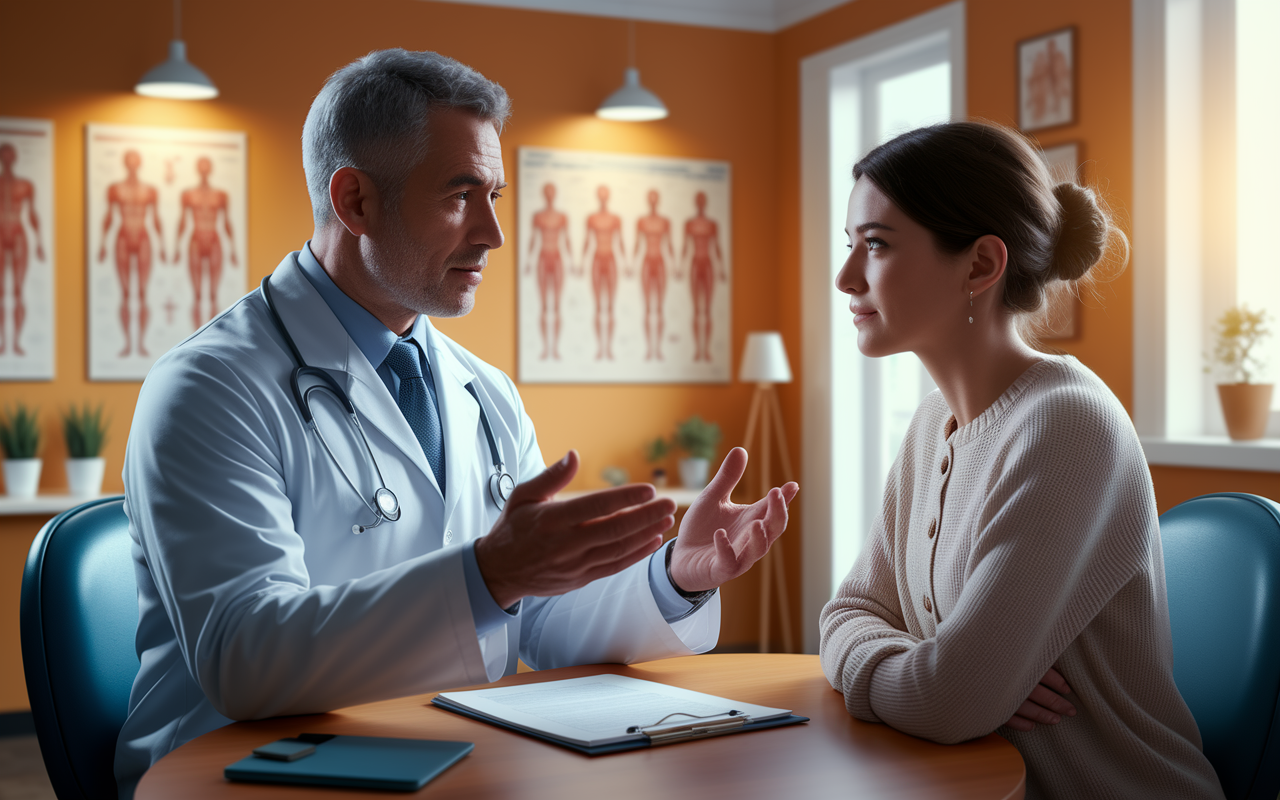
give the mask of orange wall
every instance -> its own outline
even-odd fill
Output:
[[[1073,125],[1037,133],[1038,142],[1045,147],[1078,141],[1085,164],[1084,177],[1108,199],[1120,227],[1129,234],[1133,194],[1132,29],[1129,3],[1108,0],[1057,0],[1029,3],[1018,0],[966,0],[967,95],[969,116],[1016,126],[1017,94],[1014,66],[1017,41],[1069,26],[1076,26],[1078,121]],[[778,125],[780,214],[779,221],[779,262],[782,273],[781,329],[789,341],[798,341],[800,332],[799,273],[799,69],[804,58],[945,4],[939,0],[858,0],[788,29],[778,36]],[[1133,273],[1126,271],[1098,287],[1096,296],[1086,298],[1080,321],[1081,337],[1059,346],[1095,371],[1132,412],[1133,384]],[[1154,466],[1151,470],[1160,512],[1194,496],[1215,491],[1243,491],[1280,499],[1280,474],[1270,473]],[[784,403],[799,404],[799,385],[790,385]]]
[[[643,79],[671,108],[670,120],[640,125],[602,122],[591,114],[600,101],[620,85],[626,62],[627,24],[621,20],[487,9],[412,0],[273,2],[187,0],[183,27],[191,58],[215,80],[223,95],[210,103],[185,103],[138,98],[130,90],[136,79],[163,57],[172,26],[168,0],[139,0],[125,4],[78,0],[72,3],[23,3],[6,10],[6,29],[20,34],[0,54],[0,74],[26,76],[4,86],[0,115],[51,118],[56,122],[57,379],[48,383],[0,383],[0,406],[16,398],[42,406],[46,434],[44,491],[66,487],[56,410],[72,399],[103,401],[112,419],[106,491],[118,491],[126,436],[139,384],[88,382],[85,351],[83,127],[88,122],[245,130],[249,140],[248,281],[256,282],[310,235],[310,215],[301,166],[299,136],[308,105],[330,72],[370,50],[397,46],[446,52],[503,84],[513,97],[515,114],[502,140],[509,179],[514,185],[517,147],[547,146],[726,160],[732,163],[734,276],[732,309],[735,344],[751,329],[776,327],[776,175],[774,131],[774,38],[767,35],[645,23],[636,25]],[[696,412],[723,425],[726,445],[741,441],[751,388],[736,383],[716,386],[529,386],[521,389],[546,455],[553,458],[574,446],[582,453],[581,489],[600,485],[601,468],[618,463],[640,479],[648,473],[641,451],[645,440],[670,431],[676,421]],[[511,375],[516,370],[516,291],[514,246],[495,251],[474,313],[439,327]],[[27,707],[17,644],[18,590],[23,559],[41,519],[0,517],[0,663],[0,711]],[[754,635],[752,575],[727,590],[723,642],[745,642]],[[500,219],[509,237],[514,234],[514,200],[504,200]]]
[[[65,487],[56,410],[69,399],[105,402],[114,424],[108,450],[108,492],[121,489],[119,474],[137,382],[91,383],[85,377],[83,126],[89,122],[245,130],[249,136],[248,281],[256,282],[311,232],[298,140],[309,101],[332,70],[374,48],[437,49],[474,66],[506,87],[514,99],[515,114],[502,143],[513,184],[516,149],[524,144],[728,160],[733,165],[734,355],[748,329],[782,329],[795,369],[800,367],[799,184],[799,63],[804,58],[941,4],[935,0],[859,0],[774,35],[644,23],[636,25],[643,81],[667,102],[673,115],[663,122],[634,125],[601,122],[589,114],[620,82],[626,56],[626,23],[617,20],[403,0],[276,2],[187,0],[183,29],[192,60],[215,79],[224,95],[208,104],[139,99],[128,90],[143,72],[161,59],[171,31],[167,0],[139,0],[110,4],[78,0],[69,3],[24,3],[6,11],[6,30],[20,32],[0,54],[0,74],[25,76],[0,96],[0,115],[52,118],[56,121],[57,379],[49,383],[0,383],[0,406],[17,397],[43,406],[48,443],[42,490]],[[1043,134],[1043,145],[1080,141],[1089,179],[1100,185],[1125,223],[1132,197],[1131,36],[1128,4],[1105,0],[968,0],[967,26],[969,114],[1011,124],[1016,110],[1015,42],[1068,24],[1078,26],[1079,124]],[[722,423],[728,444],[741,442],[751,388],[735,384],[720,386],[524,386],[521,390],[548,458],[576,446],[583,455],[582,488],[598,485],[601,467],[616,463],[643,477],[641,443],[695,412]],[[1132,279],[1127,273],[1102,288],[1082,313],[1082,338],[1063,347],[1099,373],[1128,406],[1132,397]],[[473,314],[439,326],[493,364],[514,374],[516,354],[514,249],[496,251]],[[0,516],[0,642],[17,644],[18,588],[23,558],[41,520]],[[1280,496],[1280,475],[1158,468],[1153,473],[1162,510],[1183,498],[1224,487]],[[754,639],[756,582],[750,574],[726,588],[723,644]],[[27,707],[17,646],[0,647],[0,712]],[[800,522],[797,514],[785,540],[795,626],[799,620]],[[800,406],[798,382],[781,388],[784,412]],[[800,422],[789,413],[787,436],[799,464]],[[500,222],[514,236],[514,201],[505,201]]]

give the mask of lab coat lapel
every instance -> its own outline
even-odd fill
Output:
[[[302,271],[295,254],[290,254],[277,268],[271,279],[271,290],[279,313],[307,364],[343,374],[334,376],[344,388],[362,420],[390,440],[439,492],[438,486],[416,437],[392,396],[370,363]]]
[[[473,494],[476,490],[473,475],[476,469],[477,440],[487,443],[479,426],[479,407],[476,400],[467,389],[467,384],[475,379],[475,374],[446,347],[428,321],[427,329],[430,340],[430,363],[439,399],[445,449],[446,491],[444,499],[445,520],[451,519],[464,489]],[[481,498],[487,495],[488,488],[483,486]]]
[[[307,365],[333,371],[348,372],[348,344],[351,340],[345,329],[303,273],[297,261],[297,253],[290,253],[274,271],[270,280],[270,289],[279,315]]]

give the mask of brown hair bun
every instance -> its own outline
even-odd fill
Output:
[[[867,176],[901,211],[931,232],[940,252],[960,254],[982,235],[995,235],[1003,242],[1008,253],[1002,302],[1012,312],[1029,315],[1043,307],[1051,284],[1082,279],[1108,252],[1108,245],[1119,248],[1120,264],[1127,262],[1127,239],[1111,222],[1105,204],[1091,190],[1069,183],[1055,185],[1039,153],[1021,134],[995,124],[965,121],[934,125],[909,131],[871,150],[852,169],[855,181]]]
[[[1100,207],[1095,194],[1091,189],[1068,182],[1056,184],[1052,192],[1061,206],[1060,226],[1053,252],[1051,270],[1055,278],[1068,281],[1076,280],[1084,276],[1101,259],[1106,248],[1109,232],[1108,219]]]

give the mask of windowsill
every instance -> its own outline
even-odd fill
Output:
[[[1280,472],[1280,439],[1270,438],[1244,442],[1232,440],[1224,436],[1188,436],[1174,438],[1142,437],[1141,441],[1148,463],[1154,465],[1269,472]]]

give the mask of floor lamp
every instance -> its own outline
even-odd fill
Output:
[[[777,332],[753,332],[748,334],[741,364],[739,377],[741,381],[756,383],[756,389],[749,409],[744,447],[751,456],[751,462],[757,464],[758,490],[754,497],[762,497],[773,485],[771,478],[772,448],[776,442],[781,462],[783,482],[793,480],[793,473],[775,384],[791,382],[792,375],[781,335]],[[759,645],[761,652],[768,652],[773,589],[777,587],[784,649],[789,652],[794,652],[783,549],[775,545],[756,567],[761,574]],[[758,453],[751,452],[758,436],[760,446]]]

